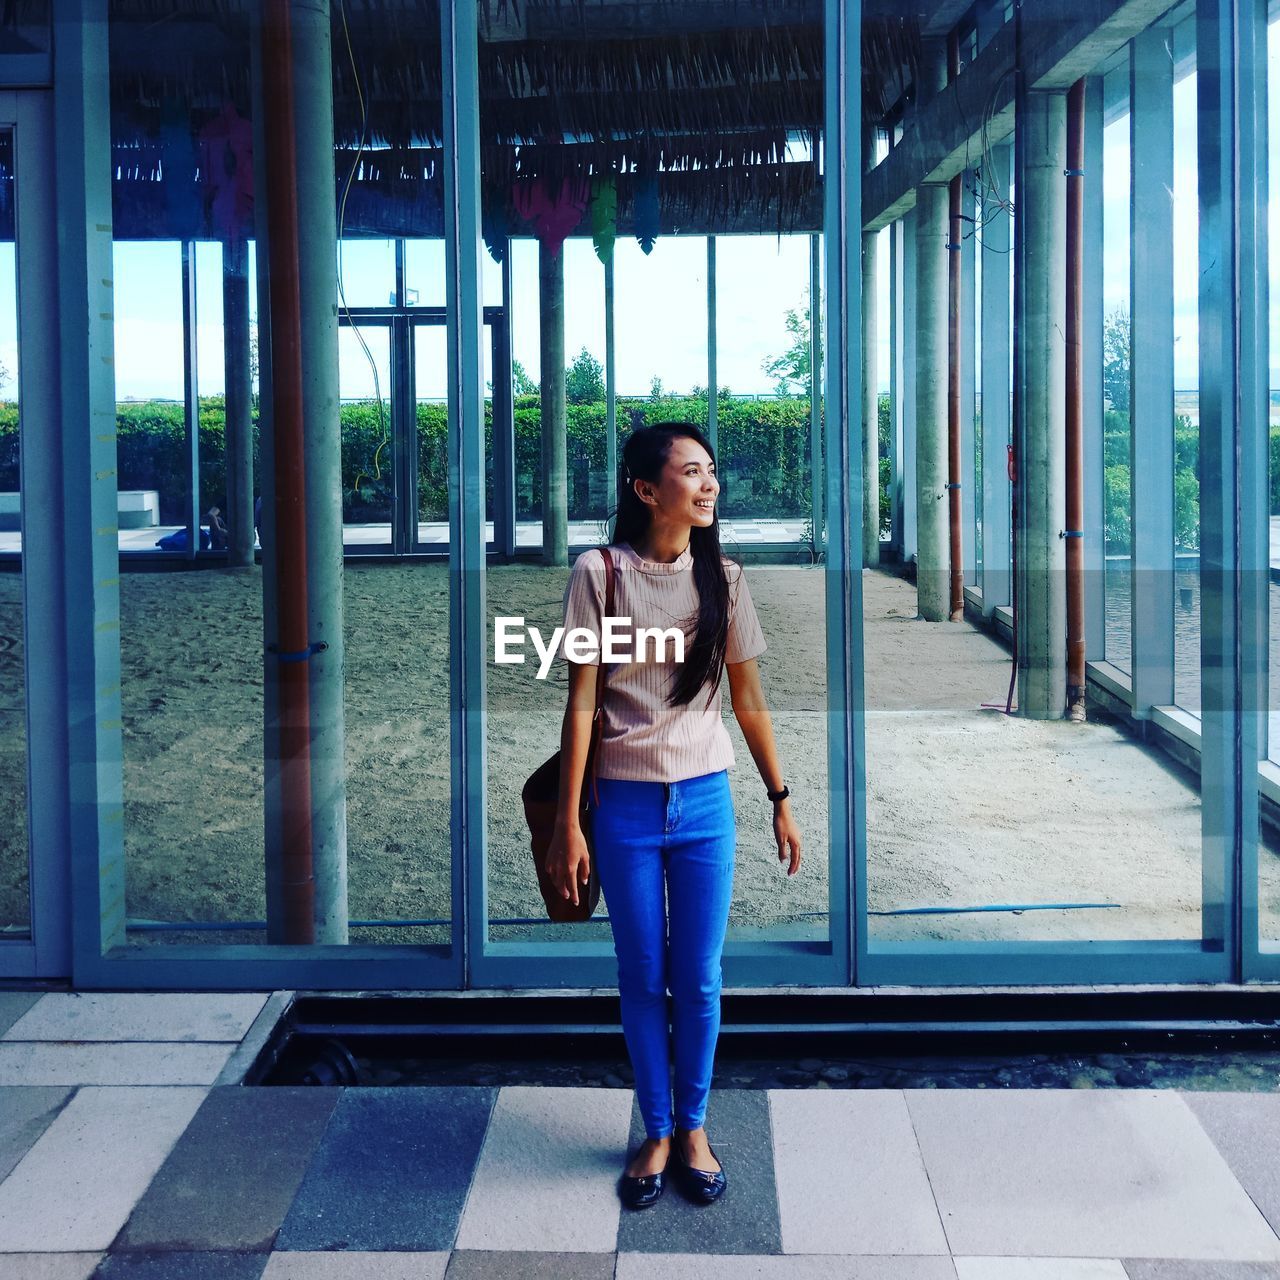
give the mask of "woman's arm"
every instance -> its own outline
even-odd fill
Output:
[[[770,714],[761,684],[756,660],[752,658],[739,663],[726,664],[729,678],[731,705],[748,747],[767,789],[771,791],[781,790],[784,782],[775,742]],[[788,875],[795,875],[801,865],[801,837],[790,808],[789,798],[774,804],[773,826],[780,862],[788,862]]]
[[[568,699],[562,726],[560,786],[555,829],[547,852],[546,868],[563,897],[577,905],[579,884],[585,885],[589,879],[590,857],[579,819],[585,765],[590,743],[598,667],[592,664],[570,662]]]

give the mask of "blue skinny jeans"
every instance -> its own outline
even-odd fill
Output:
[[[649,1138],[671,1136],[674,1124],[690,1130],[703,1127],[720,1024],[721,958],[732,892],[736,830],[727,769],[713,773],[670,783],[598,778],[599,803],[593,818],[593,847],[615,942],[623,1030],[635,1076],[635,1092]],[[674,1047],[674,1108],[670,1063]],[[668,1018],[668,989],[673,1002]]]

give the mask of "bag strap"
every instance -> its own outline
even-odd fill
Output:
[[[591,780],[593,801],[599,806],[598,788],[596,784],[598,750],[603,731],[603,710],[605,689],[606,667],[602,651],[597,676],[595,706],[592,724],[592,732],[589,749],[589,769]],[[606,578],[606,592],[603,618],[612,616],[614,604],[615,568],[611,552],[607,546],[600,546],[600,550],[604,561]],[[603,644],[603,625],[601,639]]]

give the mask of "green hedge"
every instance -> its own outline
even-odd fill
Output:
[[[802,518],[809,512],[809,407],[807,399],[751,400],[725,396],[718,401],[719,468],[722,486],[722,515]],[[158,490],[162,524],[182,522],[186,466],[183,406],[168,402],[121,403],[117,410],[119,488]],[[341,410],[343,509],[348,522],[389,520],[393,473],[388,419],[369,401],[344,404]],[[569,519],[598,518],[605,505],[605,404],[567,405]],[[1104,494],[1108,551],[1127,553],[1131,537],[1128,415],[1108,410],[1104,424]],[[418,405],[419,519],[444,519],[447,515],[447,413],[442,403]],[[1173,423],[1175,462],[1175,540],[1179,550],[1195,550],[1199,543],[1199,433],[1186,415],[1177,415]],[[518,513],[525,519],[541,518],[541,410],[538,396],[517,397],[514,411]],[[201,511],[214,503],[225,506],[224,403],[220,395],[201,398],[199,426]],[[702,396],[620,399],[617,408],[620,447],[631,431],[656,420],[686,420],[707,426],[707,400]],[[0,492],[18,488],[18,413],[14,402],[0,402]],[[881,528],[887,531],[889,515],[888,397],[879,397]],[[1280,515],[1280,423],[1270,429],[1270,505]],[[486,500],[493,509],[491,405],[486,404]],[[259,435],[255,410],[252,442],[258,475]]]

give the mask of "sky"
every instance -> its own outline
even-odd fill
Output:
[[[617,382],[620,395],[646,395],[655,376],[670,390],[684,392],[707,383],[706,238],[667,235],[645,256],[634,239],[618,239],[615,257]],[[775,389],[761,366],[790,346],[785,313],[807,306],[808,236],[717,237],[718,381],[737,393],[769,393]],[[118,242],[114,250],[117,398],[181,398],[183,373],[179,244]],[[1195,73],[1174,84],[1173,254],[1175,294],[1175,385],[1181,389],[1197,385],[1197,258]],[[1105,129],[1103,164],[1105,313],[1129,302],[1129,122],[1126,114]],[[566,363],[583,347],[604,362],[603,270],[588,239],[566,242]],[[204,242],[197,247],[199,388],[203,395],[222,392],[220,246]],[[537,250],[533,240],[513,241],[513,354],[531,377],[539,380]],[[341,252],[347,305],[386,304],[394,279],[391,241],[346,241]],[[372,395],[376,363],[384,394],[390,377],[386,332],[364,331],[368,354],[349,331],[340,340],[341,393],[345,399]],[[0,244],[0,398],[14,395],[16,375],[14,247]],[[440,241],[415,241],[408,244],[406,279],[422,304],[443,305],[443,247]],[[422,399],[445,396],[443,328],[419,332],[416,366],[417,393]],[[1280,385],[1280,248],[1273,253],[1271,385]],[[1271,105],[1271,182],[1280,182],[1280,116],[1275,95]],[[889,257],[886,237],[880,242],[878,296],[882,316],[888,315]],[[500,303],[500,269],[484,254],[486,303]],[[1280,85],[1280,22],[1268,30],[1271,83]],[[879,390],[888,390],[889,359],[887,324],[880,324]],[[1268,214],[1270,245],[1280,247],[1280,199],[1271,198]]]

